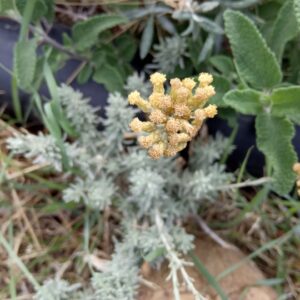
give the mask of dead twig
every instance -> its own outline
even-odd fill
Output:
[[[200,216],[194,216],[195,219],[197,223],[204,232],[213,240],[222,247],[228,249],[232,249],[237,250],[237,248],[224,240],[211,229],[209,227],[205,222]]]

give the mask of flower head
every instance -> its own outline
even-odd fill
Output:
[[[206,87],[210,85],[213,81],[213,76],[211,74],[207,73],[201,73],[198,78],[201,87]]]
[[[182,80],[175,78],[170,80],[170,94],[165,94],[164,85],[166,81],[166,75],[159,73],[155,73],[151,75],[150,80],[153,86],[153,91],[148,100],[143,99],[137,91],[130,93],[128,97],[129,103],[137,106],[148,115],[148,121],[141,121],[135,117],[130,124],[130,128],[136,132],[147,133],[143,136],[140,136],[138,140],[140,145],[144,148],[148,149],[149,156],[154,159],[158,159],[164,156],[169,157],[173,156],[186,147],[188,142],[198,133],[203,123],[206,118],[213,118],[217,113],[217,107],[214,105],[209,105],[205,107],[206,102],[215,94],[214,88],[211,84],[213,80],[212,76],[206,72],[199,75],[199,82],[198,87],[194,80],[190,78],[186,78]]]

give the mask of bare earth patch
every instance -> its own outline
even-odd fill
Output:
[[[276,300],[276,294],[274,290],[265,286],[253,286],[259,281],[265,279],[264,275],[252,261],[245,263],[240,267],[219,281],[220,286],[228,296],[229,300],[237,300],[241,299],[248,300]],[[231,266],[242,260],[246,256],[239,249],[226,249],[217,244],[205,236],[197,237],[195,252],[198,257],[206,267],[209,272],[215,277]],[[157,285],[156,289],[145,287],[141,288],[139,300],[173,300],[172,285],[170,281],[165,281],[168,274],[167,264],[164,264],[159,272],[154,270],[147,276],[145,276],[145,279],[152,282]],[[188,273],[194,278],[197,289],[210,300],[217,300],[221,299],[213,288],[210,287],[204,278],[200,275],[196,269],[192,268],[188,268]],[[183,291],[181,295],[182,300],[192,300],[195,298],[189,293]]]

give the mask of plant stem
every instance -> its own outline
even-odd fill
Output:
[[[196,221],[203,231],[213,240],[222,247],[228,249],[232,249],[236,250],[236,247],[228,243],[220,237],[210,228],[209,227],[200,216],[194,215],[194,217]]]
[[[239,183],[225,185],[218,188],[216,189],[219,190],[223,190],[234,189],[246,187],[255,186],[264,185],[262,184],[268,183],[274,180],[270,177],[263,177],[256,180],[250,181],[246,181]]]
[[[192,279],[188,274],[184,266],[189,264],[178,257],[174,249],[173,245],[168,241],[168,235],[165,231],[163,221],[157,208],[155,211],[155,222],[160,235],[161,240],[166,248],[167,254],[170,264],[171,271],[170,275],[172,279],[173,285],[173,290],[174,296],[176,300],[180,300],[179,285],[177,273],[177,270],[179,270],[186,285],[188,289],[194,296],[196,300],[208,300],[200,294],[195,287],[192,281]]]

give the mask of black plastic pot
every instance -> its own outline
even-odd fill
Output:
[[[19,33],[19,25],[12,21],[5,19],[0,19],[0,63],[9,70],[12,70],[13,60],[13,52],[14,46],[18,39]],[[96,107],[105,107],[107,101],[108,93],[103,85],[98,84],[90,79],[85,85],[80,85],[74,80],[70,85],[76,89],[79,89],[85,96],[91,98],[91,104]],[[11,77],[9,73],[2,68],[0,68],[0,90],[5,92],[0,95],[0,106],[4,104],[8,106],[8,111],[12,111],[11,92]],[[80,64],[80,61],[72,60],[68,60],[61,70],[59,70],[56,75],[56,79],[59,84],[67,81]],[[49,33],[50,37],[59,42],[61,42],[62,34],[70,30],[64,26],[59,25],[55,25]],[[29,106],[29,95],[21,91],[20,92],[20,98],[23,109]],[[47,96],[49,94],[46,87],[42,85],[40,92],[43,95]],[[103,110],[100,110],[100,114],[103,115]]]

